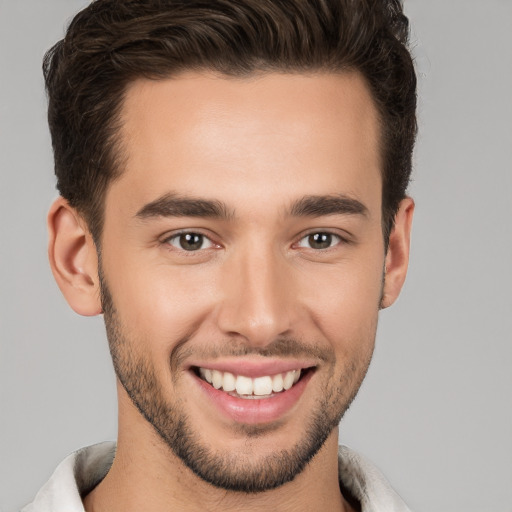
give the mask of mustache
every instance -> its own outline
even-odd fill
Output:
[[[217,359],[223,357],[238,357],[254,355],[264,357],[274,357],[283,358],[287,357],[302,358],[313,358],[325,363],[331,362],[335,360],[335,355],[332,349],[319,343],[306,343],[295,338],[284,337],[278,338],[263,347],[253,346],[248,341],[230,339],[222,342],[217,342],[213,345],[196,347],[192,347],[190,341],[190,336],[181,339],[173,349],[170,356],[172,369],[176,369],[183,365],[188,358],[197,357],[201,359]]]

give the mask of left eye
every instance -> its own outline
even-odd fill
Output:
[[[180,233],[169,238],[167,241],[170,245],[178,249],[189,251],[196,251],[213,247],[213,243],[205,236],[199,233],[189,232]]]
[[[298,246],[303,247],[319,250],[327,249],[337,244],[341,241],[340,237],[334,234],[326,232],[318,232],[316,233],[312,233],[304,237],[299,241]]]

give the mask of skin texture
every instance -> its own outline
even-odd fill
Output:
[[[262,510],[350,510],[337,485],[337,423],[360,387],[373,352],[379,307],[389,307],[398,295],[406,274],[413,203],[408,197],[402,201],[386,254],[381,225],[381,182],[377,113],[363,80],[356,74],[271,74],[239,79],[189,72],[169,80],[133,82],[125,97],[121,137],[125,158],[123,174],[110,187],[106,196],[104,229],[101,242],[101,263],[84,221],[62,198],[56,201],[49,214],[50,258],[55,277],[70,304],[79,314],[92,315],[102,312],[101,287],[108,335],[118,379],[119,411],[118,453],[108,477],[84,499],[87,512],[107,510]],[[298,367],[313,367],[300,395],[272,421],[242,414],[235,418],[221,411],[194,372],[195,366],[234,365],[242,375],[251,367],[266,375],[265,365],[289,363]],[[182,232],[201,234],[198,250],[186,251],[180,244]],[[310,234],[330,234],[326,249],[316,245]],[[254,482],[251,495],[231,490]],[[200,472],[204,467],[216,467],[209,475]],[[215,215],[199,201],[214,205]]]

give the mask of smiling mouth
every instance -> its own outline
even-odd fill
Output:
[[[272,375],[262,376],[254,378],[222,371],[199,367],[196,371],[197,376],[212,386],[216,389],[221,390],[234,397],[246,399],[262,399],[276,396],[290,389],[307,373],[314,368],[298,369]]]

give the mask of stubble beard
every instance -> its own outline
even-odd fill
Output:
[[[310,419],[305,427],[302,438],[291,449],[273,450],[271,454],[259,458],[250,453],[251,441],[257,442],[257,437],[266,435],[266,428],[242,424],[237,435],[246,434],[248,449],[246,453],[218,453],[202,441],[196,429],[201,427],[194,425],[181,406],[179,398],[172,403],[166,398],[150,361],[141,354],[136,354],[133,349],[134,345],[123,331],[121,322],[108,287],[100,268],[101,297],[108,342],[117,378],[140,413],[152,426],[171,451],[196,475],[204,481],[216,487],[229,491],[248,493],[257,493],[274,489],[292,480],[301,473],[322,447],[333,430],[338,427],[341,419],[355,397],[369,366],[372,350],[358,360],[347,366],[338,383],[329,387],[309,415]],[[335,355],[329,351],[324,354],[325,358],[335,361]]]

